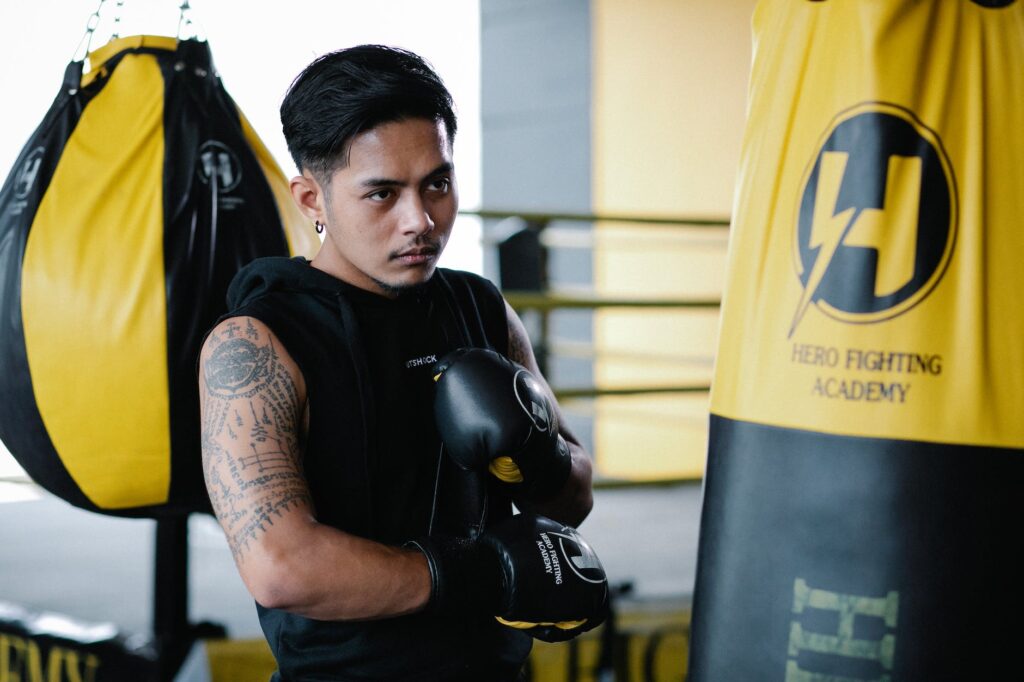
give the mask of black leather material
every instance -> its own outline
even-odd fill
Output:
[[[576,530],[546,517],[525,513],[504,520],[490,528],[476,542],[458,538],[430,537],[409,541],[406,545],[420,550],[427,558],[432,584],[429,610],[450,616],[489,614],[510,621],[536,624],[521,630],[536,638],[551,642],[568,640],[599,625],[606,618],[608,601],[607,579],[602,565],[591,547]],[[557,627],[554,623],[584,621],[575,627]]]
[[[509,456],[518,467],[523,479],[522,483],[513,485],[516,493],[532,500],[543,500],[559,492],[570,475],[571,459],[567,445],[558,433],[559,425],[557,415],[536,378],[522,366],[491,350],[475,348],[461,348],[445,356],[436,366],[435,421],[446,450],[459,465],[468,470],[484,470],[495,457]]]
[[[455,616],[470,613],[492,614],[497,610],[500,587],[496,577],[498,569],[496,558],[476,541],[464,538],[446,536],[422,537],[405,545],[419,550],[426,556],[431,576],[431,594],[428,609],[442,613]]]
[[[595,552],[576,530],[546,517],[524,513],[497,524],[481,537],[481,543],[490,549],[497,558],[501,573],[502,592],[497,614],[506,620],[539,624],[525,631],[533,637],[547,641],[561,641],[570,639],[599,625],[607,615],[608,590],[606,574]],[[582,624],[569,629],[555,627],[552,623],[583,620]]]
[[[1024,461],[1019,450],[843,436],[754,424],[712,415],[701,527],[688,677],[692,681],[787,679],[787,667],[836,679],[885,679],[914,681],[1009,679],[1005,670],[1023,634],[1024,586],[1015,549],[1024,517]]]

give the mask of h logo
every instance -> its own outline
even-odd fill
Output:
[[[859,680],[866,682],[891,682],[896,639],[893,631],[896,627],[899,602],[898,592],[890,591],[885,597],[877,598],[810,588],[804,579],[797,578],[794,583],[793,612],[795,616],[790,625],[790,630],[785,682],[828,682],[840,679]],[[815,611],[830,618],[822,618],[817,620],[836,624],[831,632],[820,632],[821,627],[811,629],[803,623]],[[884,633],[877,637],[855,636],[855,624],[858,619],[871,619],[880,627],[864,629],[869,632]],[[861,674],[836,677],[836,667],[856,668]],[[826,669],[814,670],[830,661]],[[807,660],[801,660],[802,653]]]
[[[561,553],[569,562],[569,566],[579,579],[589,583],[604,583],[605,577],[603,566],[591,546],[580,536],[574,531],[570,530],[565,533],[552,533],[558,540]]]
[[[829,316],[851,323],[877,322],[904,313],[925,298],[937,284],[949,262],[955,240],[957,209],[952,169],[937,135],[906,110],[885,103],[867,103],[840,114],[810,165],[800,202],[795,248],[796,264],[803,290],[789,330],[790,338],[813,303]]]
[[[22,164],[15,178],[15,198],[19,200],[24,199],[29,194],[37,179],[41,165],[42,157],[45,150],[43,147],[36,147],[29,155]]]
[[[241,179],[241,165],[237,157],[230,148],[216,140],[209,140],[203,144],[199,151],[198,176],[204,184],[215,182],[220,192],[228,192],[234,189],[239,183]]]

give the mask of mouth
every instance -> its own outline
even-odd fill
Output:
[[[404,265],[418,265],[430,262],[437,257],[439,250],[436,246],[426,246],[406,250],[391,255],[391,259],[399,262]]]

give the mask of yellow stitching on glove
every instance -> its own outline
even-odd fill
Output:
[[[553,622],[543,622],[535,623],[520,621],[510,621],[506,620],[501,617],[495,616],[496,620],[507,626],[519,629],[528,629],[536,627],[548,627],[553,626],[565,630],[569,630],[577,628],[585,623],[587,619],[573,621]]]
[[[524,479],[518,467],[510,457],[506,456],[503,456],[492,459],[489,465],[489,471],[500,480],[509,483],[521,483]]]

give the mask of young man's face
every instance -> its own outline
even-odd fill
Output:
[[[443,123],[424,119],[409,119],[382,124],[353,138],[349,149],[347,165],[334,171],[329,183],[322,187],[324,195],[323,210],[326,227],[324,245],[313,263],[348,283],[373,292],[394,297],[404,289],[426,282],[432,275],[450,234],[458,208],[458,194],[451,154],[451,144]]]

